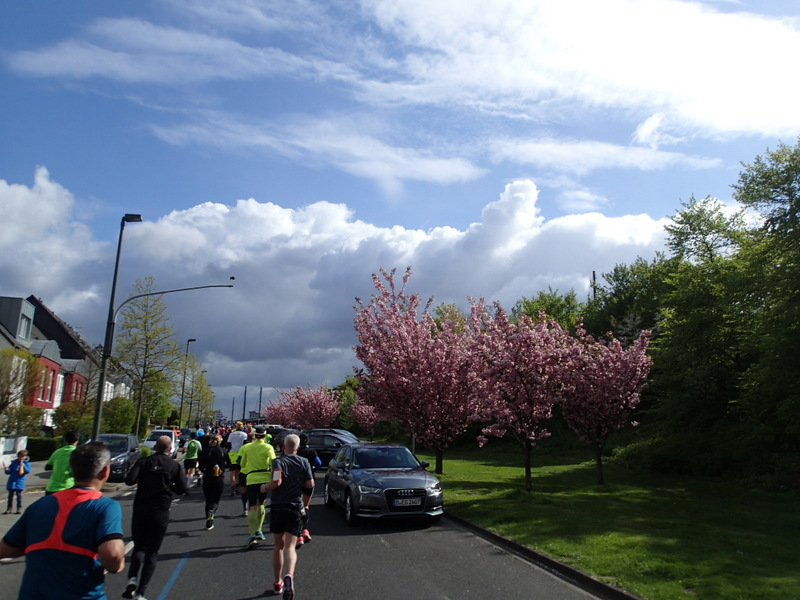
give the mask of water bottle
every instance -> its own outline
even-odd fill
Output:
[[[220,469],[219,465],[215,464],[214,467],[213,472],[215,477],[218,477],[220,473]]]

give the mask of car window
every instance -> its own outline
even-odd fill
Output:
[[[99,439],[104,443],[109,451],[113,453],[125,452],[127,448],[125,440],[122,438],[103,438]]]
[[[342,463],[349,459],[352,449],[348,447],[342,447],[337,453],[334,459],[337,463]]]
[[[357,451],[353,463],[354,468],[371,469],[394,468],[413,468],[419,466],[418,462],[408,450],[404,448],[364,448]]]

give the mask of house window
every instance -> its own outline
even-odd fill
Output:
[[[32,321],[30,317],[26,315],[22,314],[20,317],[18,335],[19,339],[26,341],[30,340],[32,328]]]

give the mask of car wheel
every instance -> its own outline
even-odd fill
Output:
[[[357,521],[356,513],[353,504],[350,491],[345,493],[345,517],[348,524],[352,526],[356,525]]]
[[[326,479],[323,486],[323,498],[324,504],[327,508],[331,508],[335,507],[335,500],[331,496],[329,492],[329,487]]]

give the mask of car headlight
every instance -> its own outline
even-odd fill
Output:
[[[436,482],[430,485],[426,488],[430,493],[441,493],[442,490],[440,482],[436,481]]]
[[[377,494],[383,492],[382,488],[378,487],[365,485],[363,484],[359,484],[358,487],[360,493],[365,494]]]
[[[119,465],[123,463],[125,459],[125,455],[123,454],[115,457],[110,460],[110,463],[115,465]]]

